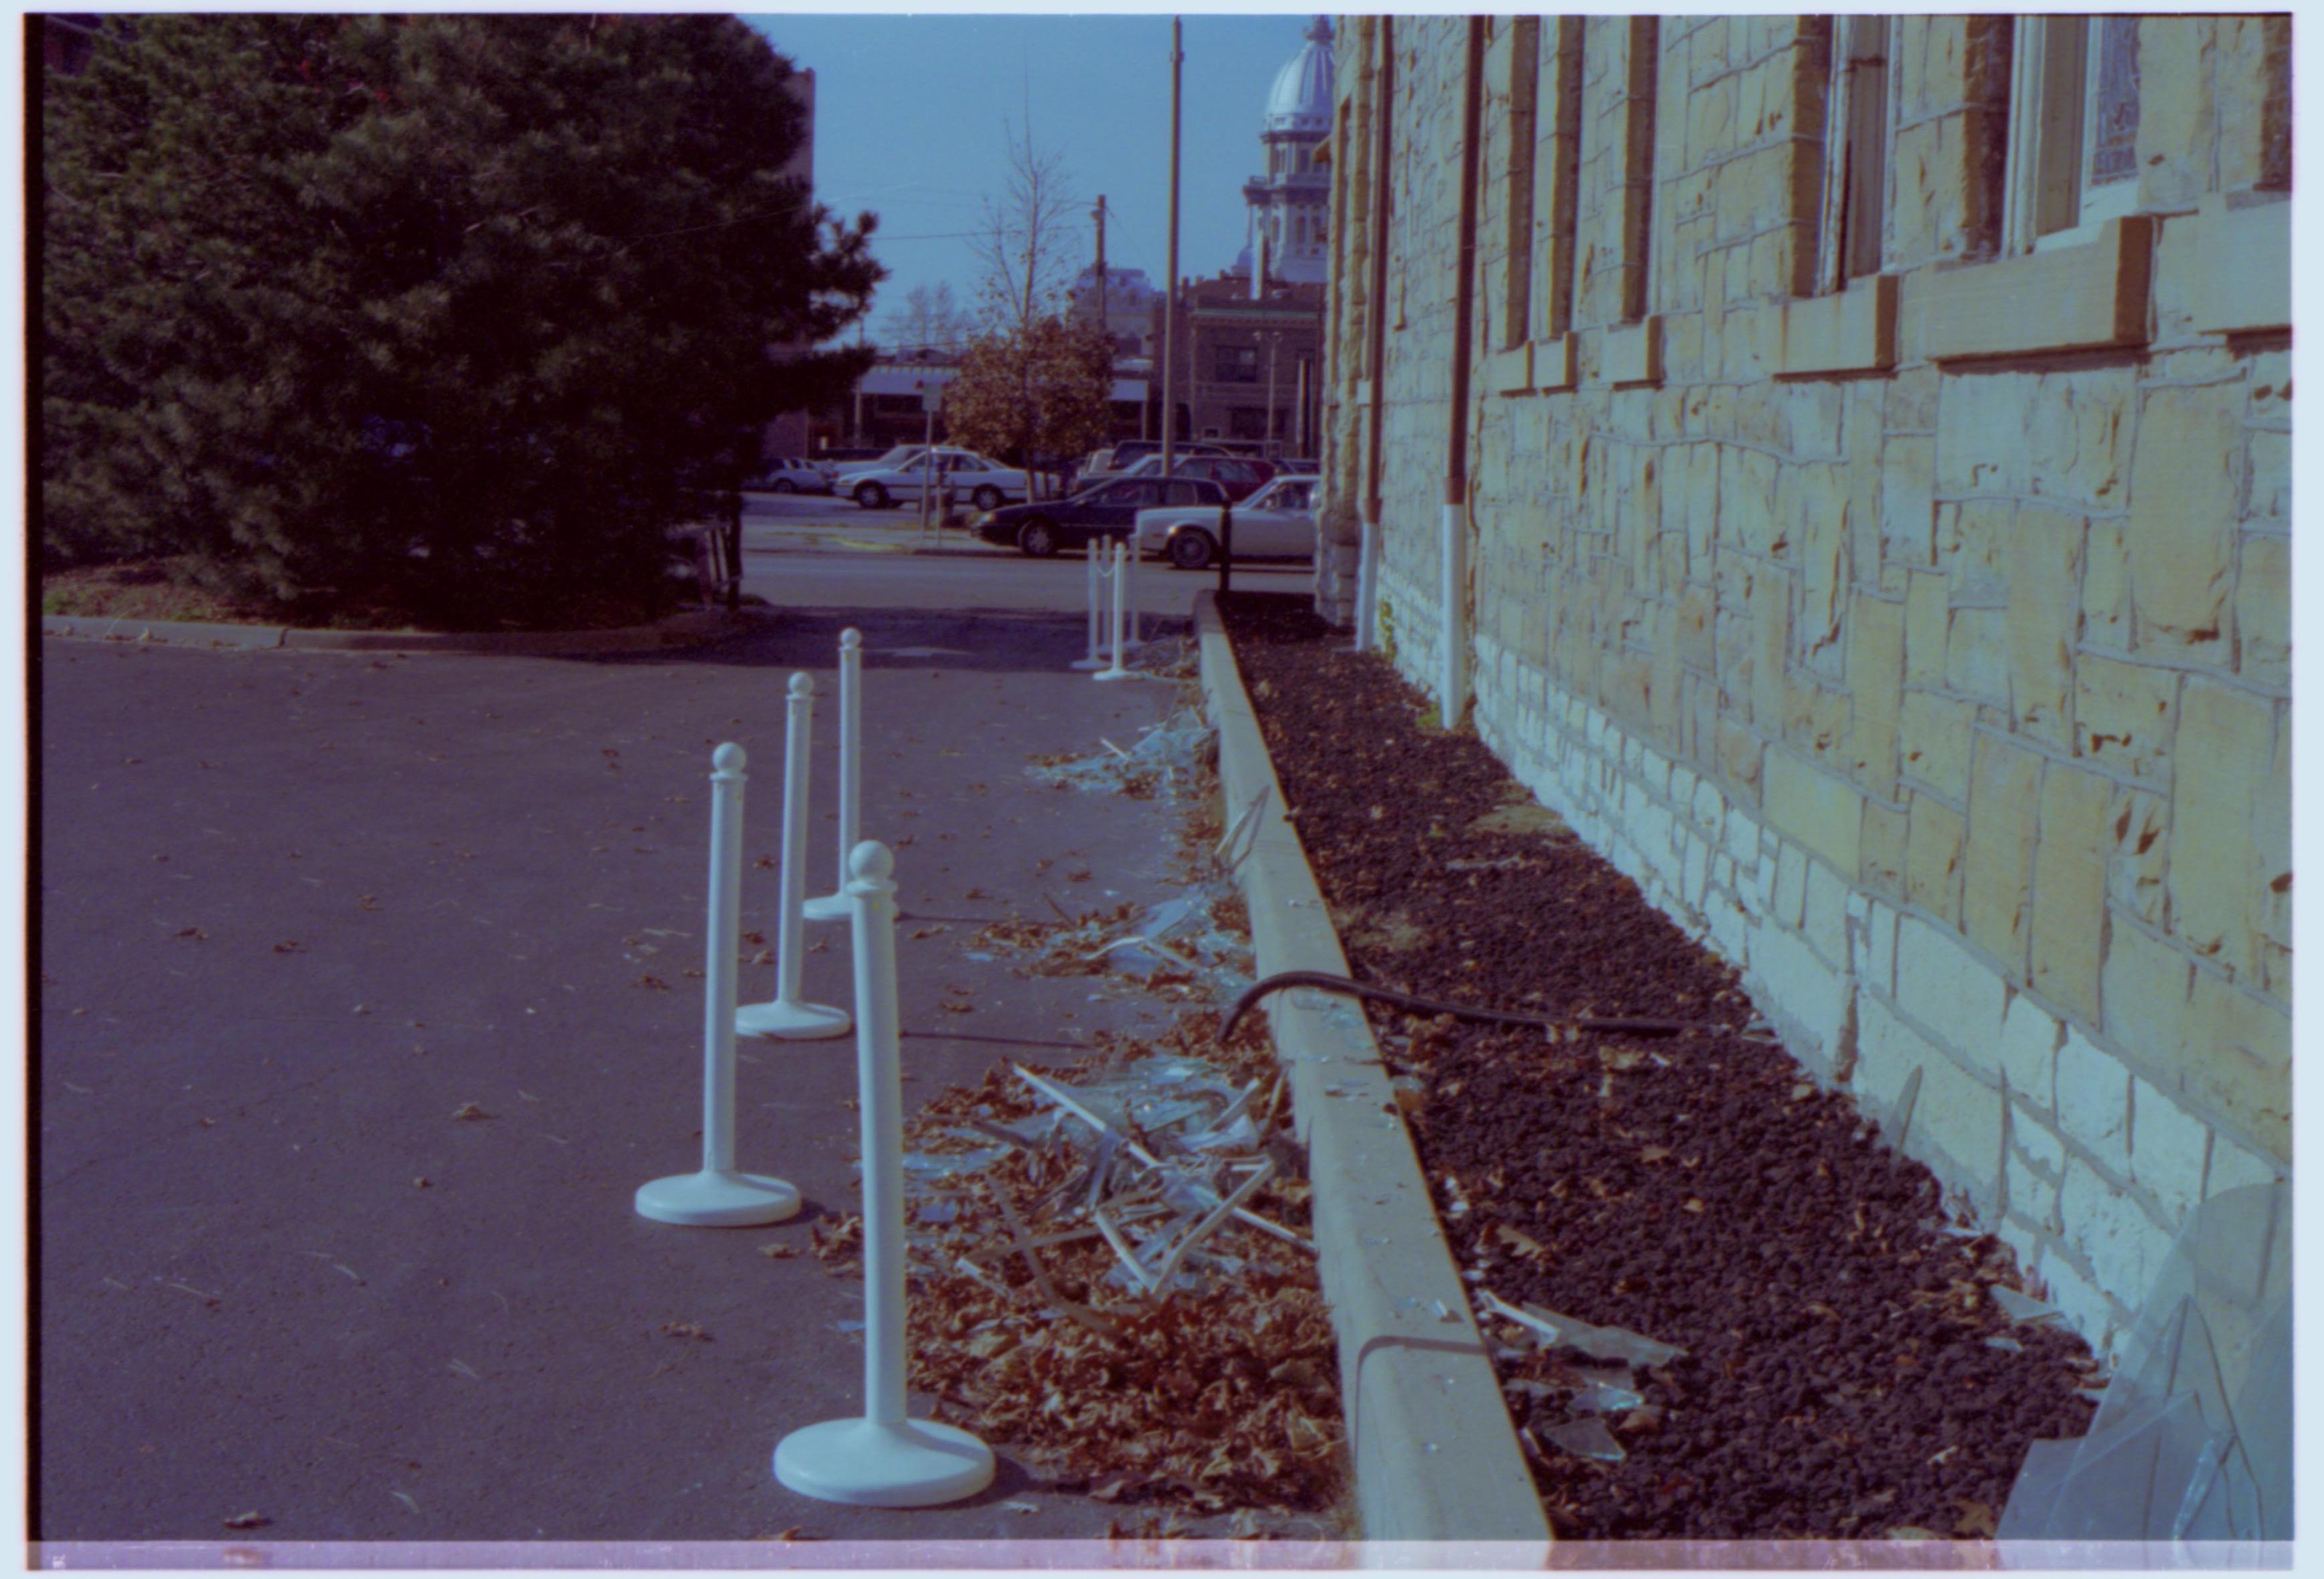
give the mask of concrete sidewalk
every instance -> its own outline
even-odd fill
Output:
[[[728,738],[752,752],[745,863],[775,851],[785,675],[808,667],[826,691],[843,622],[866,638],[866,833],[898,845],[908,1107],[1010,1057],[1065,1061],[1092,1030],[1160,1024],[1164,1012],[1084,979],[1023,978],[961,953],[982,920],[1162,898],[1175,822],[1161,804],[1033,788],[1025,759],[1130,739],[1173,699],[1164,684],[1096,685],[1066,669],[1084,641],[1079,615],[793,613],[752,634],[695,651],[583,659],[195,651],[48,642],[39,673],[40,1074],[36,1110],[35,1537],[56,1541],[751,1540],[798,1526],[820,1537],[948,1542],[1099,1535],[1117,1510],[1042,1490],[1008,1462],[988,1493],[951,1509],[881,1513],[798,1499],[771,1480],[769,1456],[782,1432],[862,1408],[861,1283],[831,1279],[807,1251],[810,1221],[852,1205],[853,1041],[742,1045],[738,1162],[797,1184],[808,1213],[767,1230],[689,1231],[644,1222],[630,1207],[638,1183],[697,1164],[709,753]],[[829,709],[816,750],[812,890],[835,881]],[[844,928],[811,928],[807,995],[851,1002]],[[743,925],[771,934],[772,863],[746,873]],[[772,993],[772,966],[743,971],[746,1000]],[[1269,1522],[1295,1537],[1331,1533],[1311,1519]]]

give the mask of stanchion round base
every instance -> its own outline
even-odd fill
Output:
[[[843,891],[830,894],[810,897],[804,900],[802,910],[803,918],[811,920],[843,920],[852,919],[852,902]]]
[[[763,1003],[743,1006],[736,1011],[735,1028],[738,1035],[788,1040],[833,1039],[847,1035],[853,1029],[852,1017],[843,1009],[801,1002],[788,1003],[772,1000]]]
[[[1085,658],[1073,660],[1069,666],[1073,669],[1078,671],[1090,671],[1101,669],[1109,667],[1109,660],[1102,658]]]
[[[861,1506],[897,1508],[934,1506],[965,1499],[986,1488],[995,1474],[993,1453],[972,1433],[945,1424],[919,1419],[889,1426],[859,1417],[819,1423],[791,1432],[779,1440],[773,1455],[773,1471],[779,1483],[797,1493],[824,1501]]]
[[[1125,668],[1110,667],[1095,674],[1092,678],[1100,681],[1120,680],[1134,678],[1134,672]]]
[[[635,1208],[641,1215],[658,1222],[691,1226],[752,1226],[786,1220],[799,1213],[801,1204],[798,1190],[781,1179],[737,1172],[705,1170],[698,1173],[661,1177],[639,1187],[635,1195]]]

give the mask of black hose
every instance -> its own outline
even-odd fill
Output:
[[[1725,1024],[1660,1019],[1563,1017],[1443,1002],[1318,971],[1293,970],[1265,976],[1240,993],[1227,1011],[1218,1031],[1218,1040],[1223,1044],[1243,1014],[1267,994],[1291,986],[1311,986],[1393,1004],[1403,1009],[1489,1023],[1532,1026],[1545,1029],[1676,1036],[1693,1030],[1712,1033],[1735,1033],[1742,1028]]]

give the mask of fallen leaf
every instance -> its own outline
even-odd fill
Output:
[[[1994,1510],[1984,1502],[1973,1500],[1960,1500],[1955,1502],[1960,1513],[1954,1523],[1953,1534],[1957,1537],[1992,1538],[1997,1535],[1997,1521]]]
[[[1933,1540],[1941,1538],[1936,1533],[1923,1527],[1906,1525],[1892,1528],[1886,1531],[1886,1539],[1907,1541]]]
[[[762,1256],[774,1260],[794,1259],[799,1252],[796,1246],[779,1242],[770,1242],[759,1247],[758,1252]]]
[[[256,1528],[271,1524],[271,1519],[254,1510],[223,1519],[222,1523],[226,1528],[240,1529]]]
[[[449,1115],[455,1120],[484,1120],[493,1117],[475,1103],[465,1103]]]
[[[413,1178],[413,1187],[419,1188],[426,1188],[430,1187],[430,1181],[423,1177]]]
[[[638,978],[634,984],[640,987],[652,990],[669,991],[669,984],[657,976],[647,974]]]
[[[711,1340],[711,1336],[698,1323],[663,1323],[659,1329],[662,1334],[679,1338],[693,1338],[706,1342]]]
[[[1672,1148],[1661,1145],[1650,1145],[1641,1149],[1640,1160],[1646,1163],[1657,1162],[1665,1159],[1672,1154]]]
[[[1683,1209],[1690,1213],[1699,1214],[1702,1214],[1707,1210],[1704,1204],[1699,1197],[1690,1197],[1684,1202]]]
[[[279,954],[300,952],[302,945],[294,940],[276,944],[272,947],[272,951]]]
[[[207,939],[208,934],[202,928],[190,927],[179,931],[174,935],[180,938],[186,938],[198,941]]]

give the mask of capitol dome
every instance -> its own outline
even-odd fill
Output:
[[[1319,15],[1305,34],[1308,42],[1279,71],[1268,100],[1262,134],[1296,134],[1320,136],[1330,130],[1333,90],[1333,32],[1329,19]]]

